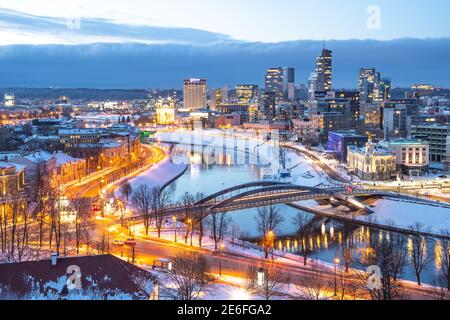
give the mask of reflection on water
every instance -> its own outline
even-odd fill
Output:
[[[396,234],[375,230],[365,227],[355,227],[349,231],[340,222],[321,218],[307,212],[304,212],[286,205],[280,205],[280,212],[284,219],[276,231],[277,237],[275,247],[280,250],[294,254],[299,254],[306,245],[311,253],[311,257],[332,263],[337,254],[339,244],[350,238],[355,244],[355,260],[363,252],[368,253],[371,249],[367,244],[367,239],[374,241],[382,241],[386,239],[390,241],[395,238]],[[227,153],[221,154],[205,155],[205,153],[193,154],[187,154],[183,147],[176,147],[173,151],[175,156],[188,158],[193,163],[187,172],[169,187],[174,201],[178,201],[186,192],[195,193],[199,192],[208,195],[236,185],[257,181],[261,181],[264,173],[264,168],[258,164],[234,165],[234,155],[240,151],[231,150],[232,154]],[[258,242],[258,232],[256,220],[257,209],[248,209],[229,213],[233,225],[237,226],[238,233],[247,233]],[[432,283],[436,268],[441,267],[444,255],[442,243],[438,241],[426,240],[427,253],[432,256],[434,261],[423,272],[424,282]],[[299,213],[308,217],[313,230],[308,237],[298,237],[293,220]],[[409,262],[405,269],[403,278],[415,281],[415,274]],[[413,244],[411,238],[405,237],[405,251],[410,251]]]

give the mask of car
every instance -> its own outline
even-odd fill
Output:
[[[122,246],[124,245],[124,241],[116,239],[117,240],[113,240],[112,243],[113,245],[118,246]]]
[[[137,244],[135,239],[130,238],[124,241],[125,245],[131,246],[135,246]]]

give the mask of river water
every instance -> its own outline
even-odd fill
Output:
[[[217,154],[194,152],[187,147],[179,145],[172,149],[173,159],[178,161],[182,158],[189,163],[189,168],[184,175],[168,186],[171,193],[173,202],[179,201],[186,192],[193,194],[200,193],[207,195],[238,185],[262,180],[267,173],[268,164],[263,160],[258,164],[234,164],[233,161],[241,151],[235,150],[224,150]],[[295,238],[296,229],[293,219],[300,214],[310,219],[315,227],[315,233],[309,240],[314,249],[311,257],[331,263],[339,256],[336,241],[342,236],[341,229],[342,225],[336,221],[321,218],[314,215],[286,205],[278,206],[284,220],[275,231],[277,236],[276,249],[295,254],[299,254],[299,241]],[[292,182],[301,185],[314,186],[320,183],[329,183],[321,171],[301,156],[291,151],[286,151],[287,162],[297,167],[292,171]],[[257,243],[259,236],[256,219],[257,208],[228,213],[231,223],[237,233],[248,233]],[[439,252],[440,246],[439,241],[428,241],[428,247],[429,255],[433,257],[423,273],[422,282],[433,283],[436,271],[440,262],[434,253]],[[353,231],[354,238],[357,242],[361,233],[373,232],[382,237],[387,235],[376,230],[368,230],[361,227]],[[415,281],[414,271],[408,263],[402,276],[403,279]],[[361,241],[358,245],[358,249],[364,249],[364,245]],[[165,144],[161,147],[169,148]]]

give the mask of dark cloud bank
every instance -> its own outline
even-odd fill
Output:
[[[53,87],[131,88],[180,88],[184,77],[202,77],[207,78],[211,87],[240,83],[262,83],[265,69],[272,66],[293,66],[297,68],[297,82],[306,82],[309,74],[312,71],[315,57],[321,51],[322,43],[318,41],[295,41],[272,44],[233,42],[198,45],[186,44],[163,44],[159,45],[127,44],[55,45],[31,46],[27,45],[7,46],[0,47],[0,86]],[[368,67],[375,67],[386,76],[391,77],[395,86],[408,86],[413,83],[429,83],[446,86],[450,86],[450,39],[403,39],[390,41],[355,40],[341,41],[329,41],[326,46],[334,50],[335,87],[356,87],[359,67],[363,66]]]

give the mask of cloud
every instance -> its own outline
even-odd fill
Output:
[[[0,45],[19,44],[77,44],[102,43],[125,43],[129,42],[150,44],[161,43],[193,44],[202,45],[233,41],[227,35],[189,28],[174,28],[132,24],[116,23],[107,19],[70,17],[67,19],[37,16],[6,9],[0,9],[0,26],[1,30]]]
[[[183,79],[191,77],[204,77],[208,79],[208,87],[216,87],[241,83],[256,83],[262,85],[265,69],[275,66],[294,66],[297,71],[297,83],[306,83],[309,74],[313,69],[315,58],[322,48],[322,41],[294,41],[273,44],[261,43],[217,43],[213,45],[161,44],[96,44],[82,45],[0,46],[0,65],[1,69],[0,86],[57,87],[128,88],[181,88]],[[393,86],[408,86],[414,83],[429,83],[445,86],[450,86],[448,75],[450,71],[450,39],[401,39],[403,40],[381,41],[367,40],[329,41],[326,46],[334,50],[334,83],[336,88],[357,88],[359,67],[375,67],[386,77],[392,78]]]

